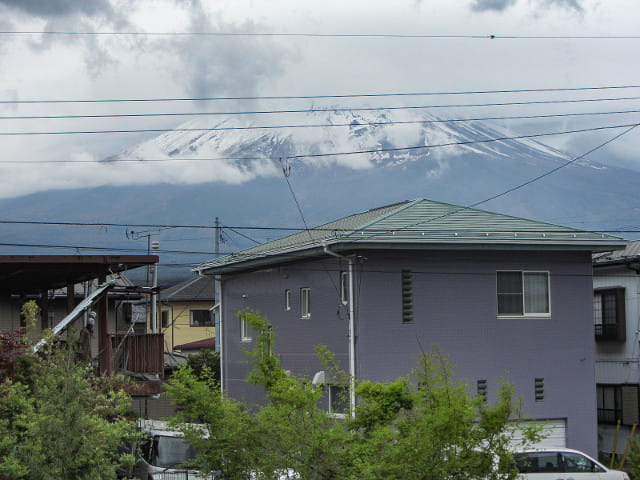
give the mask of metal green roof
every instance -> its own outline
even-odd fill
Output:
[[[470,208],[423,199],[418,199],[374,209],[339,219],[332,222],[199,265],[196,270],[214,273],[235,269],[250,268],[297,257],[319,255],[325,245],[335,250],[377,248],[495,248],[578,249],[597,252],[624,248],[625,242],[621,238]]]

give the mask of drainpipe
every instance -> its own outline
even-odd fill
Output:
[[[355,321],[354,298],[353,265],[353,259],[329,250],[327,245],[323,244],[324,253],[348,261],[349,295],[349,326],[348,330],[349,344],[349,374],[350,378],[349,383],[349,394],[351,415],[355,416],[355,376],[356,372],[355,361]]]

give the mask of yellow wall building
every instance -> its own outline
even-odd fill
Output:
[[[161,331],[164,335],[165,345],[165,351],[172,352],[176,346],[204,340],[210,340],[215,338],[215,320],[216,314],[215,307],[214,282],[212,278],[203,276],[191,279],[163,290],[160,292],[161,312]],[[203,343],[213,346],[213,341]]]

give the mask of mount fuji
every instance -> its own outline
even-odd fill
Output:
[[[521,138],[494,125],[476,121],[444,121],[427,113],[398,114],[388,111],[332,111],[310,112],[302,122],[299,115],[278,116],[278,126],[263,119],[242,122],[237,116],[196,118],[176,128],[102,160],[101,167],[117,166],[120,170],[119,182],[87,189],[53,190],[0,200],[0,216],[6,220],[61,221],[96,223],[179,225],[212,225],[216,216],[226,226],[304,227],[301,212],[309,226],[389,203],[421,197],[461,205],[473,205],[541,177],[528,185],[481,204],[478,208],[586,229],[603,230],[629,227],[640,211],[640,172],[605,165],[594,157],[571,162],[571,157],[532,138]],[[112,249],[146,249],[147,233],[160,240],[162,250],[199,252],[203,254],[161,253],[162,263],[189,264],[207,260],[213,253],[213,232],[199,230],[122,227],[83,227],[4,224],[2,244],[40,244],[68,246],[101,246]],[[221,250],[236,251],[252,244],[248,238],[260,241],[286,234],[283,230],[225,230],[227,243]],[[55,253],[41,248],[4,245],[2,253]]]

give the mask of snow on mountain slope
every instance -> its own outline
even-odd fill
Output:
[[[266,115],[248,121],[239,116],[217,117],[200,117],[107,159],[151,159],[180,160],[182,167],[174,168],[176,163],[168,162],[161,167],[172,183],[199,183],[209,181],[236,183],[280,174],[280,159],[319,167],[340,166],[356,170],[433,159],[439,160],[427,174],[437,176],[445,163],[461,155],[470,153],[510,161],[538,162],[542,160],[557,162],[566,160],[566,155],[532,139],[522,139],[482,142],[490,139],[511,137],[515,135],[479,122],[445,122],[428,113],[402,113],[383,111],[346,111],[332,110],[307,113],[302,119],[299,114],[278,115],[279,129]],[[350,152],[368,152],[356,155]]]

